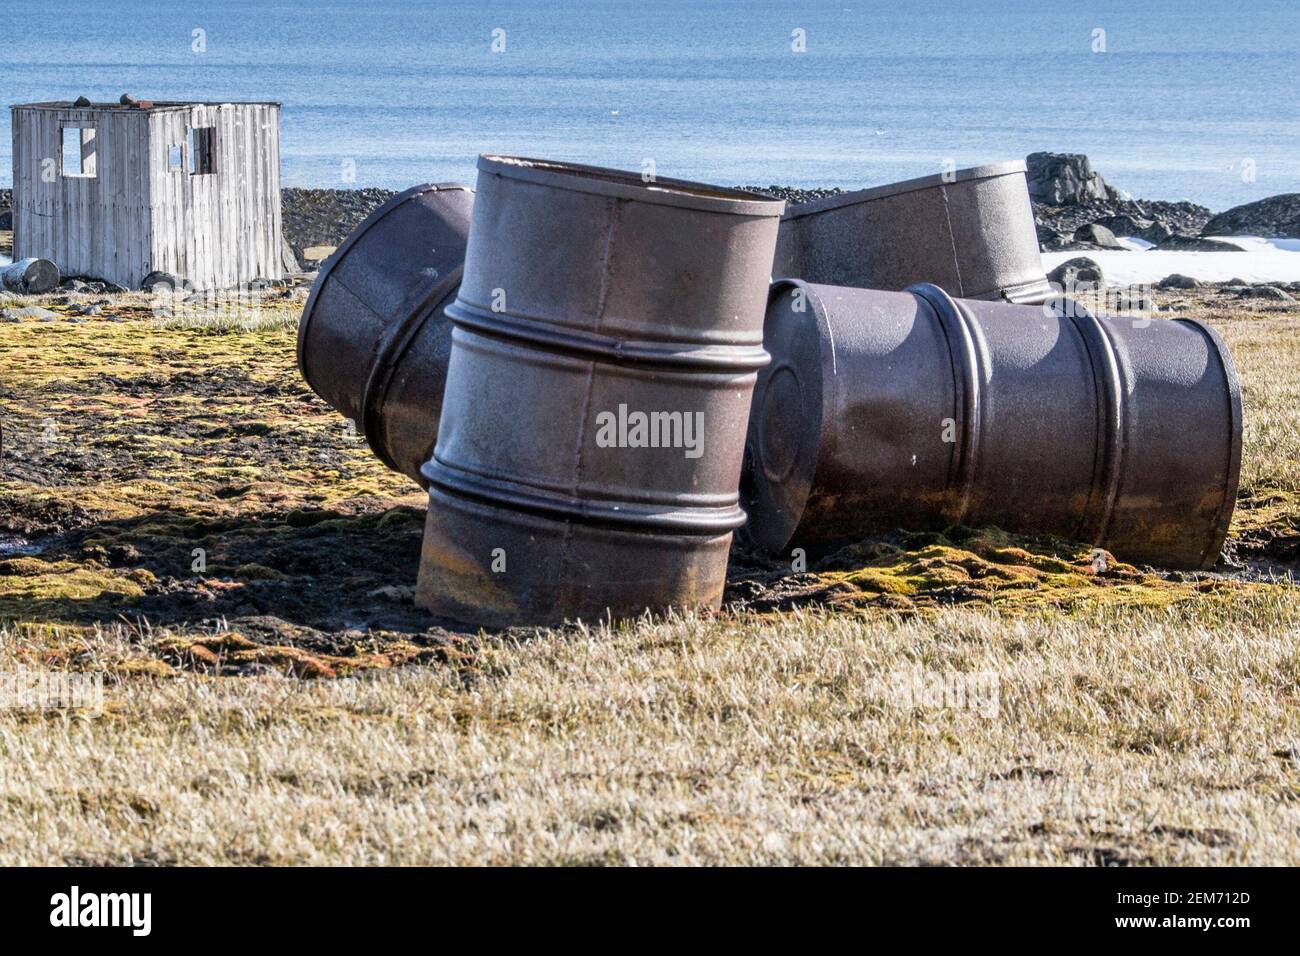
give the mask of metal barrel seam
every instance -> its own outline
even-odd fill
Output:
[[[960,266],[959,257],[950,208],[947,185],[940,185],[939,192],[943,207],[948,237],[956,280],[958,296],[964,296],[966,292]]]

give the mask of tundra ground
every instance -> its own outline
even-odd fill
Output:
[[[1300,556],[1300,307],[1192,291],[1161,303],[1211,320],[1231,346],[1243,379],[1246,425],[1242,487],[1224,564],[1213,574],[1172,574],[1110,562],[1099,574],[1085,545],[977,529],[886,536],[848,549],[801,574],[738,554],[723,614],[561,630],[476,634],[439,626],[411,604],[424,501],[415,486],[382,467],[355,433],[302,383],[292,359],[300,296],[273,297],[254,312],[157,317],[142,297],[115,297],[95,315],[77,315],[87,297],[37,299],[55,318],[0,323],[0,409],[4,431],[0,499],[0,694],[0,863],[211,863],[1300,863],[1300,591],[1290,580]],[[12,697],[17,681],[65,673],[103,680],[103,706],[26,707]]]

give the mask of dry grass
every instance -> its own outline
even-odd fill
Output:
[[[0,482],[4,506],[32,540],[59,525],[46,550],[4,562],[0,590],[0,670],[47,668],[105,675],[106,710],[0,713],[0,863],[1280,863],[1300,864],[1300,592],[1291,584],[1159,577],[1122,566],[1101,580],[1080,572],[1070,549],[985,535],[874,550],[861,566],[793,581],[791,609],[641,622],[621,628],[476,637],[448,634],[384,612],[361,571],[321,603],[365,607],[373,624],[362,629],[289,599],[310,580],[283,555],[344,534],[355,565],[369,559],[368,542],[418,534],[403,487],[352,445],[333,451],[322,436],[339,434],[330,413],[295,390],[291,331],[274,324],[212,336],[132,322],[0,329],[7,458],[43,420],[107,434],[89,453]],[[1199,303],[1231,343],[1244,379],[1248,441],[1234,545],[1263,566],[1282,567],[1300,518],[1300,440],[1296,407],[1300,315]],[[152,412],[130,388],[137,375],[184,383],[185,368],[241,369],[242,378],[188,403],[162,383]],[[933,607],[924,575],[957,575],[991,563],[1015,586],[976,592],[964,607]],[[214,569],[197,583],[172,568],[197,540],[212,543]],[[217,619],[190,622],[166,600],[202,596]],[[935,682],[997,691],[994,698],[928,697]],[[210,433],[221,422],[259,423],[260,442]],[[282,599],[285,619],[269,625],[259,603]],[[130,470],[141,459],[156,473],[148,480]]]
[[[485,639],[456,664],[309,683],[280,677],[131,679],[111,691],[109,713],[97,719],[46,717],[0,723],[4,761],[3,860],[10,863],[672,863],[1294,863],[1300,860],[1300,739],[1296,732],[1300,597],[1268,591],[1209,620],[1193,610],[1112,612],[1082,619],[1035,617],[1013,621],[969,608],[906,621],[797,612],[774,619],[672,620],[622,630],[541,634],[521,643]],[[997,711],[942,707],[894,694],[895,673],[978,674],[997,674]]]

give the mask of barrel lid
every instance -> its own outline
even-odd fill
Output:
[[[770,289],[764,329],[764,345],[772,357],[770,365],[760,372],[752,403],[742,481],[741,500],[749,516],[744,535],[752,543],[771,552],[782,552],[790,543],[801,520],[811,490],[820,453],[824,409],[822,348],[829,340],[824,309],[814,287],[800,280],[777,280]]]
[[[787,220],[820,213],[830,210],[903,194],[910,192],[977,180],[1025,173],[1027,168],[1024,162],[1019,159],[967,168],[948,173],[941,173],[831,196],[792,207],[782,217]]]
[[[649,182],[639,173],[565,162],[523,157],[481,154],[477,163],[481,172],[551,187],[649,203],[714,212],[757,217],[778,217],[784,209],[784,201],[749,191],[657,176]]]

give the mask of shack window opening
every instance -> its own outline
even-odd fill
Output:
[[[211,127],[198,127],[190,129],[189,140],[189,171],[191,175],[207,175],[216,173],[216,129]]]
[[[183,163],[183,148],[180,144],[169,146],[168,157],[168,167],[169,171],[182,169]]]
[[[64,176],[71,177],[93,178],[97,175],[96,150],[96,129],[92,127],[63,127],[62,132],[62,168]]]

